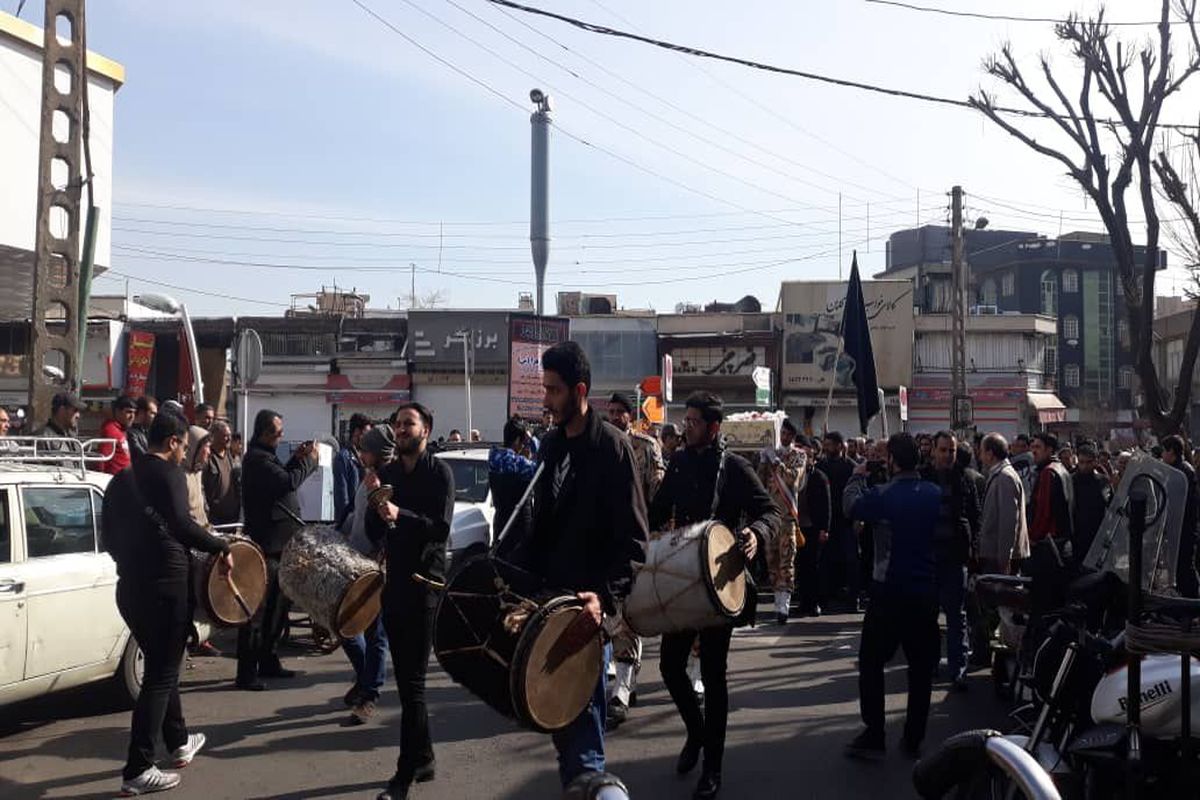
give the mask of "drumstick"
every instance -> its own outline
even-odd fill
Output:
[[[540,476],[544,470],[545,462],[540,462],[525,491],[517,504],[514,508],[500,533],[495,540],[496,545],[503,540],[506,535],[517,519],[518,513],[527,502]]]
[[[425,584],[435,589],[442,590],[446,588],[446,583],[424,576],[417,572],[412,572],[412,579],[419,583]]]
[[[237,603],[249,620],[255,614],[250,608],[234,582],[231,571],[225,571],[224,578],[230,589]]]

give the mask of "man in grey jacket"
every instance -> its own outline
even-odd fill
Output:
[[[989,433],[982,441],[980,451],[981,464],[985,468],[987,479],[982,512],[978,550],[979,570],[983,573],[1012,574],[1013,563],[1029,557],[1029,542],[1026,518],[1026,499],[1024,485],[1008,458],[1008,443],[999,433]]]

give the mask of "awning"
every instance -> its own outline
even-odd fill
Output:
[[[1066,407],[1060,399],[1053,393],[1037,393],[1029,392],[1027,396],[1027,401],[1037,412],[1039,423],[1044,424],[1060,423],[1065,421],[1066,413]]]

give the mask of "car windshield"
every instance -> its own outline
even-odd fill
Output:
[[[461,502],[478,503],[486,502],[488,495],[488,468],[486,460],[446,457],[442,459],[449,464],[453,472],[456,492],[456,500]]]

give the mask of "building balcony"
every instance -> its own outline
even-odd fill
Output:
[[[1003,313],[969,314],[965,321],[967,333],[1004,334],[1027,334],[1058,335],[1058,322],[1056,317],[1047,315],[1015,313]],[[915,331],[917,335],[924,333],[948,333],[952,331],[952,315],[948,313],[922,313],[915,316]]]

